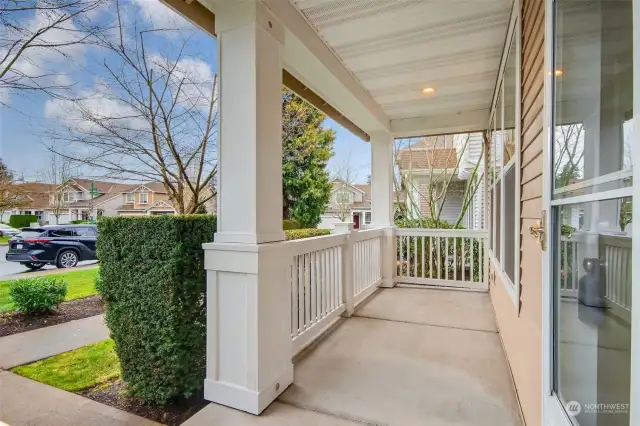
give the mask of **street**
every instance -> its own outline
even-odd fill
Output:
[[[8,250],[8,246],[0,246],[0,280],[15,278],[19,278],[19,275],[24,273],[33,272],[26,267],[18,263],[14,262],[8,262],[5,260],[5,256]],[[83,262],[79,262],[78,266],[88,265],[93,264],[98,262],[96,261],[85,261]],[[57,269],[54,265],[46,265],[46,266],[40,270],[43,270]]]

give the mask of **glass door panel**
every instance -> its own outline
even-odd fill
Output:
[[[582,426],[628,426],[630,421],[632,280],[632,231],[631,214],[633,163],[633,43],[632,0],[608,1],[556,0],[554,6],[555,19],[554,38],[554,137],[553,144],[550,254],[553,264],[553,388],[571,423]]]

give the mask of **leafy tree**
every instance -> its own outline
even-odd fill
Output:
[[[320,221],[320,216],[325,210],[330,198],[331,185],[326,167],[329,160],[333,154],[332,150],[335,134],[334,130],[322,128],[322,124],[326,116],[289,90],[284,90],[283,95],[283,209],[284,219],[296,219],[303,227],[315,227]]]
[[[196,214],[206,214],[208,213],[205,205],[204,204],[200,204],[202,205],[199,205],[195,213]]]

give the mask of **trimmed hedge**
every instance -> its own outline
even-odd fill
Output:
[[[106,321],[116,345],[116,351],[121,363],[122,375],[131,394],[154,404],[164,404],[174,399],[190,396],[202,388],[205,376],[206,312],[205,296],[206,276],[202,243],[211,242],[216,228],[216,215],[163,215],[139,217],[103,217],[99,223],[98,255],[101,265],[97,286],[106,304]]]
[[[301,229],[303,227],[302,226],[297,220],[293,219],[284,219],[283,222],[282,228],[284,231],[297,229]]]
[[[46,313],[50,311],[62,302],[67,294],[67,282],[60,278],[50,277],[39,277],[37,278],[28,278],[11,281],[9,284],[9,294],[16,308],[21,311],[30,314]]]
[[[74,220],[70,221],[70,224],[90,224],[90,221],[86,220]]]
[[[38,220],[36,215],[11,215],[9,219],[9,225],[14,228],[19,229],[30,226],[32,222],[37,222]]]
[[[286,240],[294,240],[307,238],[319,236],[326,235],[330,234],[330,230],[326,229],[306,228],[308,229],[303,229],[285,230]]]

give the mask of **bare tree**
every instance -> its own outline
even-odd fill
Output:
[[[580,123],[556,126],[555,136],[554,159],[554,165],[555,187],[559,188],[569,185],[571,181],[582,177],[584,170],[584,126]]]
[[[417,149],[425,152],[427,176],[423,187],[407,174],[400,171],[400,153],[409,156],[408,165],[409,169],[413,169],[413,145],[411,140],[400,140],[395,144],[394,151],[395,164],[399,171],[394,184],[397,194],[401,190],[405,190],[409,213],[430,219],[439,222],[447,198],[456,195],[463,197],[463,205],[455,224],[460,224],[481,182],[477,177],[482,159],[481,154],[474,166],[472,176],[463,184],[454,180],[457,175],[462,159],[461,153],[469,148],[471,134],[466,134],[457,149],[442,150],[442,137],[436,136],[425,142],[423,147]],[[423,202],[429,208],[425,217],[420,207]],[[448,166],[455,162],[454,168]],[[443,157],[439,154],[447,154]]]
[[[56,220],[57,225],[59,222],[59,218],[66,209],[67,203],[64,199],[64,188],[71,178],[71,164],[69,160],[63,157],[56,155],[50,155],[49,166],[42,171],[42,180],[49,185],[48,195],[49,201],[49,207]]]
[[[337,211],[337,216],[342,223],[348,220],[346,219],[351,219],[350,214],[353,202],[352,195],[352,190],[348,188],[354,184],[358,174],[352,164],[350,155],[345,159],[336,165],[332,173],[333,180],[338,182],[338,185],[334,185],[335,195],[335,200],[334,205]]]
[[[0,0],[0,105],[8,105],[7,97],[12,94],[34,91],[43,91],[53,96],[59,95],[61,90],[69,88],[72,84],[64,73],[50,70],[47,61],[58,59],[67,59],[72,52],[80,46],[91,41],[91,37],[103,30],[99,26],[92,23],[93,14],[104,4],[105,0]]]
[[[203,61],[187,56],[185,52],[192,37],[183,35],[183,30],[170,31],[182,37],[177,48],[173,45],[160,53],[149,53],[149,39],[170,30],[142,29],[139,23],[125,25],[121,16],[120,3],[116,2],[118,36],[96,36],[98,46],[107,53],[99,80],[92,91],[77,99],[58,101],[59,118],[66,126],[66,132],[52,132],[49,136],[51,151],[103,173],[104,177],[139,181],[148,180],[162,182],[178,213],[193,213],[216,195],[214,185],[216,173],[215,141],[217,122],[216,76],[202,71],[211,69]]]

